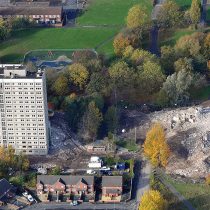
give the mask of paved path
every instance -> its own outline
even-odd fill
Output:
[[[158,44],[158,32],[159,30],[157,26],[153,26],[150,32],[150,51],[151,53],[156,55],[159,56],[160,54]]]
[[[201,20],[201,24],[205,25],[205,24],[207,20],[206,21],[207,17],[207,9],[208,3],[207,5],[207,0],[202,0],[202,7]]]
[[[159,30],[157,26],[155,25],[154,25],[151,30],[150,33],[150,52],[155,55],[160,56],[159,48],[158,43],[158,30]],[[166,1],[164,0],[158,0],[156,5],[154,7],[152,11],[151,18],[153,20],[157,20],[157,17],[159,13],[163,3]]]

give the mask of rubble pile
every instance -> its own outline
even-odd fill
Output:
[[[167,167],[167,172],[173,174],[180,175],[188,177],[205,177],[210,171],[210,112],[210,108],[204,108],[200,106],[199,107],[183,108],[179,108],[171,110],[165,110],[149,114],[149,118],[151,123],[160,122],[165,127],[166,131],[167,138],[172,152],[172,156]]]

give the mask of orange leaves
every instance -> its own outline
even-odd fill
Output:
[[[114,49],[114,51],[117,56],[121,56],[123,53],[126,47],[128,47],[130,44],[130,40],[121,33],[120,34],[116,36],[113,43]]]

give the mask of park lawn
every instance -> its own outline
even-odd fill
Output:
[[[194,206],[196,210],[209,210],[210,208],[210,186],[208,186],[204,184],[187,184],[182,182],[178,182],[173,180],[170,178],[168,180],[176,189],[179,192]]]
[[[109,40],[102,45],[97,48],[96,51],[99,53],[106,53],[106,56],[111,57],[114,55],[114,49],[113,44],[114,36],[113,38]]]
[[[32,50],[43,49],[93,49],[105,41],[110,39],[110,37],[114,37],[119,30],[116,26],[115,28],[58,28],[36,29],[28,29],[15,32],[9,40],[4,42],[0,46],[0,54],[1,62],[15,62],[22,61],[25,53]],[[106,51],[111,52],[111,45],[107,46],[109,47],[105,47],[100,51],[106,54]]]
[[[193,30],[185,28],[186,29],[180,29],[164,31],[160,31],[159,34],[159,44],[160,46],[167,45],[171,45],[171,46],[175,45],[177,40],[183,36],[185,35],[189,35],[195,32],[195,30]]]
[[[152,4],[150,0],[91,0],[89,5],[87,9],[81,16],[77,18],[77,23],[80,25],[124,25],[125,23],[125,19],[127,15],[129,10],[132,6],[136,4],[140,4],[144,5],[147,9],[150,14],[152,10]]]
[[[178,5],[183,9],[185,10],[189,8],[191,6],[192,0],[175,0]]]

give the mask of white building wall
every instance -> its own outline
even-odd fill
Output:
[[[48,113],[47,102],[46,85],[45,74],[40,78],[32,79],[26,78],[24,79],[20,78],[16,78],[12,79],[6,78],[0,79],[0,144],[5,146],[12,145],[15,149],[17,154],[23,152],[27,154],[40,155],[44,155],[48,153],[49,138],[48,123]]]

